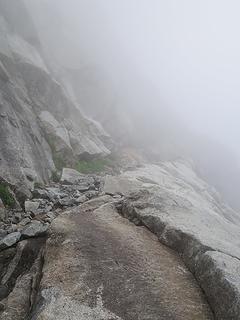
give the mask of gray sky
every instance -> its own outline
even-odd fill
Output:
[[[67,64],[79,66],[83,63],[94,63],[100,65],[109,72],[116,84],[120,86],[128,76],[129,69],[135,70],[156,89],[163,103],[174,110],[188,126],[198,131],[221,141],[238,152],[238,141],[240,134],[239,118],[240,112],[240,92],[239,88],[240,80],[240,43],[239,39],[240,21],[239,17],[240,3],[236,0],[108,0],[36,0],[25,0],[30,3],[45,2],[53,8],[52,13],[49,9],[44,12],[51,18],[53,27],[42,24],[50,38],[55,36],[54,24],[59,30],[59,39],[65,39],[59,53],[59,60]],[[62,21],[56,18],[56,7],[59,11]]]

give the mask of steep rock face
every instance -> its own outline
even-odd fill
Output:
[[[158,236],[160,241],[180,253],[188,267],[192,271],[205,293],[217,319],[221,320],[234,319],[240,319],[240,289],[239,285],[240,281],[239,271],[240,265],[240,245],[239,241],[240,227],[240,215],[223,203],[215,190],[197,176],[191,163],[181,160],[173,162],[164,162],[158,165],[148,165],[135,170],[126,172],[116,177],[112,176],[106,177],[105,192],[112,194],[116,192],[123,194],[131,193],[123,203],[122,214],[138,225],[144,225]]]
[[[55,168],[54,161],[54,156],[61,156],[64,162],[71,164],[81,157],[87,157],[108,155],[109,151],[103,141],[108,135],[90,120],[83,117],[78,108],[69,97],[66,90],[52,76],[41,53],[41,47],[33,24],[22,2],[15,0],[11,1],[1,0],[0,5],[0,122],[0,179],[14,187],[17,193],[21,191],[21,194],[28,195],[28,190],[32,188],[34,181],[46,182]]]

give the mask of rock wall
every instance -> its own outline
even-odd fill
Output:
[[[21,0],[0,0],[0,7],[0,141],[0,180],[6,182],[20,195],[29,195],[29,191],[33,186],[34,182],[47,182],[55,168],[57,158],[66,164],[71,165],[78,159],[89,157],[104,156],[110,153],[104,142],[110,138],[103,129],[92,121],[85,118],[69,96],[64,87],[54,79],[49,68],[49,63],[42,53],[40,42],[32,21]]]

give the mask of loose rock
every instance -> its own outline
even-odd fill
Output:
[[[43,223],[39,221],[33,221],[25,227],[22,231],[22,237],[25,238],[29,238],[33,237],[44,236],[46,233],[48,229],[48,225]]]
[[[68,168],[64,168],[62,173],[61,182],[61,183],[66,184],[80,184],[84,186],[87,186],[94,185],[94,178],[90,177],[86,175],[81,174],[77,171],[73,169]]]
[[[32,201],[25,201],[25,210],[26,212],[30,212],[35,213],[39,207],[40,203],[35,201],[34,202]]]
[[[3,238],[0,242],[0,250],[3,250],[12,246],[18,242],[21,236],[21,233],[19,232],[14,232],[10,234],[9,234]]]

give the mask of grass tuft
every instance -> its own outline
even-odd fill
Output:
[[[6,186],[2,184],[0,184],[0,197],[3,202],[3,204],[7,207],[13,207],[15,205],[15,201],[7,186]]]
[[[105,170],[107,166],[111,166],[111,162],[109,159],[105,158],[103,159],[95,159],[87,161],[82,160],[77,162],[75,168],[75,169],[81,173],[86,173],[84,174],[93,173],[100,173],[104,171]]]

